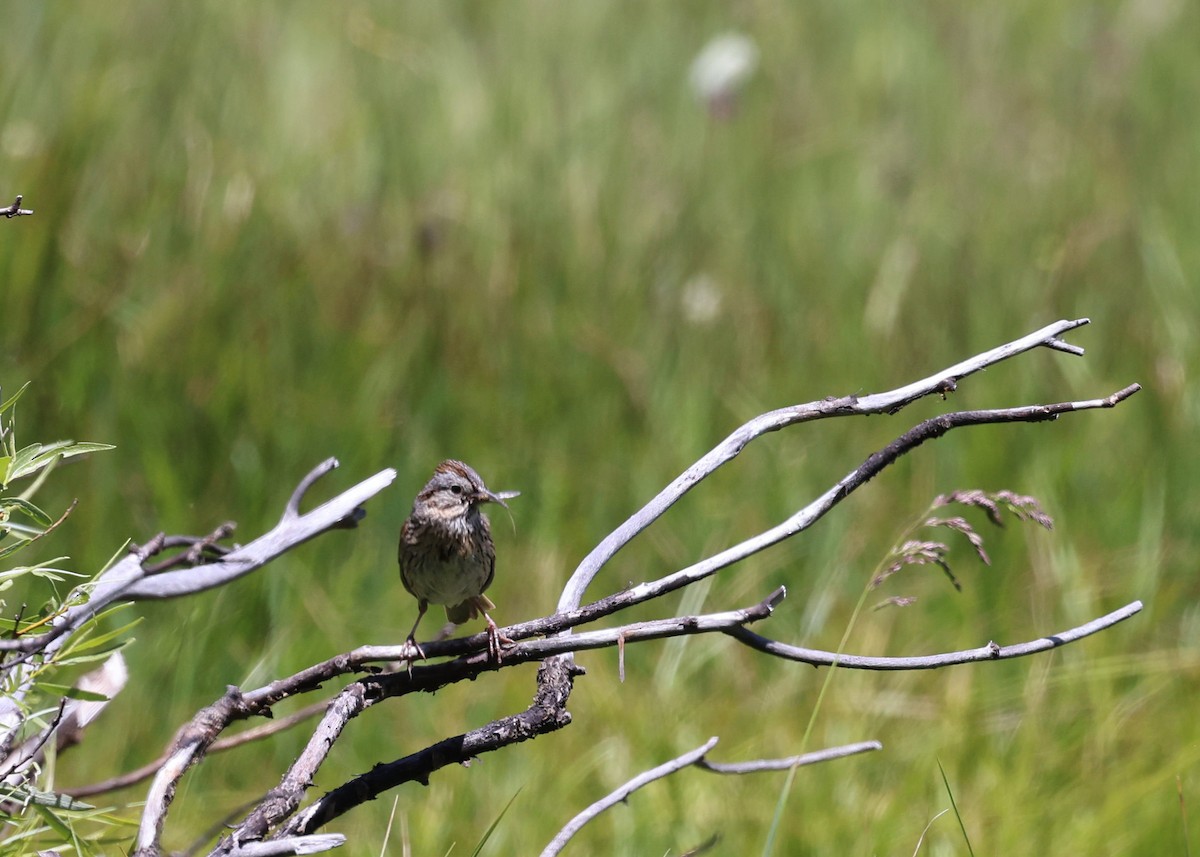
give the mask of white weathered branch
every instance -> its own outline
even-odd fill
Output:
[[[1007,408],[949,413],[923,421],[882,449],[872,454],[818,498],[776,526],[688,567],[658,579],[634,586],[604,600],[606,604],[626,606],[651,600],[700,580],[806,530],[854,491],[910,450],[955,428],[1007,422],[1035,422],[1055,419],[1062,414],[1100,408],[1112,408],[1140,390],[1140,385],[1133,384],[1105,398]],[[571,612],[587,614],[588,609],[576,608]]]
[[[881,749],[883,745],[876,741],[863,742],[780,759],[766,759],[735,763],[712,763],[707,760],[706,755],[719,741],[714,736],[702,746],[635,777],[578,814],[556,835],[541,853],[541,857],[553,857],[561,852],[568,842],[589,822],[616,804],[625,802],[632,793],[650,783],[692,766],[715,773],[726,774],[746,774],[789,769]]]
[[[314,835],[291,837],[284,839],[248,843],[229,853],[235,857],[275,857],[275,855],[307,855],[331,850],[345,844],[346,836],[339,834],[320,834]]]
[[[338,466],[336,459],[329,459],[304,479],[293,495],[279,524],[270,531],[252,542],[225,555],[219,561],[196,567],[167,572],[142,579],[129,587],[121,597],[137,600],[175,598],[192,594],[226,584],[261,567],[285,552],[323,533],[359,519],[361,504],[387,487],[395,478],[396,472],[390,468],[383,470],[305,514],[298,514],[298,504],[305,491],[321,476]]]
[[[719,738],[713,737],[703,745],[693,750],[635,777],[611,793],[583,810],[562,828],[541,853],[541,857],[552,857],[560,853],[570,839],[587,823],[609,808],[624,801],[636,790],[650,783],[676,772],[697,762],[718,743]]]
[[[113,602],[182,597],[223,585],[258,569],[283,553],[327,531],[351,524],[361,516],[361,504],[388,486],[397,475],[391,467],[350,488],[302,516],[297,507],[302,496],[316,480],[339,466],[337,460],[330,457],[306,475],[289,500],[280,522],[271,530],[249,544],[225,554],[220,560],[195,567],[149,575],[142,567],[146,557],[132,552],[80,590],[88,592],[86,602],[70,608],[54,620],[52,629],[45,634],[0,641],[0,650],[48,653],[61,644],[63,639]]]
[[[222,585],[258,569],[281,554],[331,529],[353,525],[363,515],[361,504],[394,481],[395,471],[389,467],[305,514],[299,514],[299,502],[315,481],[339,466],[337,460],[331,457],[309,472],[294,491],[277,526],[250,544],[225,554],[219,561],[191,568],[149,576],[144,566],[147,556],[143,550],[131,553],[76,591],[87,599],[70,607],[54,619],[45,633],[0,641],[0,655],[9,657],[0,666],[10,690],[0,699],[0,746],[10,746],[25,721],[22,705],[34,674],[28,663],[35,656],[42,659],[54,655],[76,631],[114,602],[181,597]]]
[[[791,769],[872,751],[882,750],[882,743],[873,740],[831,748],[779,759],[765,759],[734,763],[714,763],[703,757],[695,766],[714,773],[739,775]]]
[[[854,669],[888,671],[933,669],[960,664],[1018,658],[1060,647],[1101,631],[1129,618],[1143,609],[1142,601],[1135,601],[1117,610],[1077,627],[1023,643],[1006,646],[1001,646],[993,642],[979,648],[925,656],[907,657],[873,657],[824,651],[793,646],[763,637],[743,627],[730,628],[724,632],[755,649],[771,655],[815,666],[836,666],[843,669]]]
[[[1063,343],[1061,334],[1090,323],[1088,318],[1058,321],[1028,335],[955,364],[923,379],[891,391],[872,395],[835,397],[780,409],[758,416],[741,426],[678,477],[641,509],[600,542],[578,566],[559,597],[558,612],[566,612],[579,608],[586,590],[597,573],[619,550],[658,518],[694,486],[738,455],[747,444],[764,434],[803,422],[829,417],[892,413],[925,396],[953,391],[959,380],[1019,354],[1042,346],[1080,356],[1084,349]]]

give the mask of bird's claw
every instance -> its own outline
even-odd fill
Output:
[[[487,644],[489,659],[498,665],[501,663],[502,657],[503,646],[516,646],[515,641],[501,634],[496,624],[490,617],[487,617]]]
[[[413,662],[417,660],[424,660],[428,657],[422,647],[418,644],[413,636],[409,636],[405,642],[403,651],[400,659],[405,661],[408,673],[411,679]]]

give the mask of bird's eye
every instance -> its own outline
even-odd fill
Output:
[[[450,487],[451,492],[456,495],[461,495],[463,491],[462,486],[457,484],[455,484]]]

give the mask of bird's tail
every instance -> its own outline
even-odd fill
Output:
[[[486,595],[481,594],[472,597],[456,605],[445,607],[448,620],[455,624],[460,625],[483,615],[490,610],[494,610],[496,606]]]

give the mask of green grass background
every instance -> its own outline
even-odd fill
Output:
[[[911,854],[927,822],[948,804],[936,761],[941,759],[977,854],[1185,854],[1176,778],[1196,816],[1200,657],[1197,283],[1200,272],[1200,6],[1176,0],[1118,3],[808,3],[9,3],[0,36],[0,197],[23,193],[36,216],[0,223],[0,384],[35,383],[18,414],[23,438],[109,441],[119,448],[60,470],[42,498],[53,509],[78,496],[81,505],[46,550],[93,572],[128,538],[206,530],[232,517],[245,541],[272,526],[297,479],[329,454],[343,465],[316,493],[342,488],[390,465],[400,474],[356,532],[325,535],[239,583],[183,602],[146,605],[129,654],[131,684],[54,773],[59,785],[82,784],[138,765],[158,754],[180,723],[231,685],[253,686],[362,643],[398,643],[416,611],[395,573],[395,535],[415,491],[443,456],[466,458],[497,488],[524,491],[498,532],[497,617],[509,622],[549,613],[570,570],[594,543],[736,425],[767,409],[835,394],[886,390],[1065,316],[1094,320],[1070,336],[1087,357],[1040,351],[967,380],[947,404],[927,401],[896,416],[808,425],[760,439],[619,556],[595,582],[595,596],[682,566],[780,521],[898,432],[938,410],[1098,397],[1138,380],[1147,390],[1116,410],[1068,416],[1053,424],[967,429],[914,452],[801,537],[724,573],[688,609],[742,607],[785,583],[790,596],[763,632],[800,644],[833,649],[880,554],[936,493],[966,486],[1037,494],[1058,522],[1051,535],[1021,525],[986,533],[995,565],[984,569],[961,544],[952,558],[965,589],[957,595],[936,571],[906,571],[880,593],[918,595],[915,606],[866,615],[848,643],[853,652],[902,655],[1037,638],[1141,598],[1147,609],[1125,625],[1047,656],[919,674],[835,674],[807,749],[877,737],[885,751],[800,771],[787,799],[775,854]],[[352,836],[348,854],[378,854],[393,810],[391,853],[467,854],[515,792],[521,792],[483,853],[534,854],[573,813],[632,776],[717,735],[719,761],[797,753],[825,672],[769,660],[720,637],[630,647],[622,685],[613,652],[582,655],[569,729],[389,794],[331,826]],[[761,852],[784,775],[725,778],[689,770],[646,789],[587,828],[571,853],[674,855],[720,832],[719,854]],[[371,766],[524,707],[535,689],[530,666],[374,709],[352,724],[317,780],[317,793]],[[179,849],[220,816],[270,788],[306,738],[302,729],[207,761],[183,780],[165,843]],[[733,28],[756,40],[762,62],[730,121],[714,121],[687,89],[687,66],[709,37]],[[932,823],[922,854],[965,853],[949,814]],[[698,289],[718,301],[711,317],[688,309]],[[681,606],[676,595],[635,615],[666,616]]]

